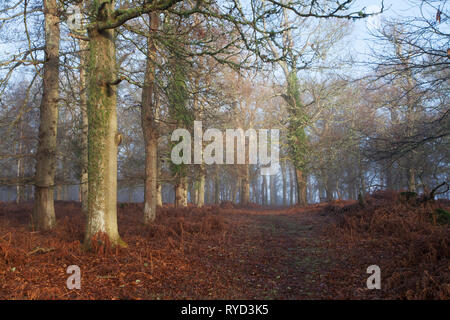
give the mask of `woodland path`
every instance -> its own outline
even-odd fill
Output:
[[[320,236],[322,228],[329,223],[329,219],[319,212],[309,212],[295,213],[295,208],[285,210],[274,210],[247,212],[240,212],[224,214],[225,219],[231,222],[235,229],[228,242],[226,248],[209,254],[208,265],[220,274],[232,273],[232,277],[227,277],[230,285],[238,290],[229,292],[229,298],[260,299],[305,299],[324,298],[326,292],[322,277],[330,266],[331,260],[327,254],[326,244],[327,240]],[[219,263],[213,263],[217,258]]]

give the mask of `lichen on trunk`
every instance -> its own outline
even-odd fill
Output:
[[[119,236],[117,221],[117,158],[119,139],[117,128],[117,120],[116,101],[117,97],[115,84],[117,75],[116,69],[115,42],[114,29],[100,30],[92,26],[88,31],[89,39],[88,82],[88,119],[89,123],[88,160],[89,193],[88,200],[88,215],[85,239],[85,246],[88,250],[92,245],[91,241],[99,235],[106,235],[111,246],[127,246]],[[114,1],[102,2],[102,16],[93,15],[94,19],[107,19],[114,7]]]

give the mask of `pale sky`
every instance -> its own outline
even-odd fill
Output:
[[[371,18],[360,20],[355,23],[354,31],[351,37],[353,38],[356,51],[363,53],[366,52],[369,47],[371,41],[370,40],[369,27],[380,25],[382,18],[401,17],[420,15],[420,9],[415,2],[408,0],[385,0],[384,3],[385,11],[379,15]],[[382,0],[359,0],[354,8],[359,8],[366,7],[366,12],[377,12],[381,6]],[[430,15],[436,13],[430,12]]]

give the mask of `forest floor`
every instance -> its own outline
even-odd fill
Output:
[[[201,208],[174,209],[168,206],[159,209],[157,222],[151,226],[144,226],[140,223],[142,204],[119,204],[118,222],[120,234],[128,245],[128,249],[97,248],[96,252],[84,252],[81,245],[83,237],[83,220],[78,203],[56,202],[57,226],[54,231],[45,233],[30,231],[29,219],[33,204],[18,205],[0,202],[0,299],[405,299],[450,299],[449,230],[448,221],[435,221],[436,213],[448,211],[449,201],[441,201],[418,205],[400,201],[398,193],[373,195],[364,208],[354,202],[339,201],[302,208],[297,207],[273,209],[256,206],[241,209],[229,203]],[[382,277],[382,290],[367,290],[366,281],[369,276],[366,272],[369,265],[380,265]],[[66,271],[69,265],[78,265],[81,270],[81,290],[69,290],[65,284],[69,275]]]

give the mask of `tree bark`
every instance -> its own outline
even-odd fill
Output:
[[[275,182],[276,177],[275,175],[271,175],[270,178],[270,204],[271,206],[275,206],[277,201],[277,197],[276,193]]]
[[[183,177],[179,178],[178,182],[175,187],[175,207],[179,208],[186,207],[187,205],[187,179],[186,177]]]
[[[333,186],[331,177],[330,173],[325,171],[323,176],[326,180],[325,186],[326,196],[326,201],[329,202],[334,200],[334,186]]]
[[[145,147],[145,175],[144,198],[144,223],[147,224],[154,222],[156,218],[156,209],[158,202],[158,185],[157,181],[158,179],[157,172],[158,174],[157,163],[157,148],[158,144],[157,129],[155,128],[151,129],[147,128],[146,130]]]
[[[157,148],[158,150],[158,130],[155,117],[156,113],[155,84],[156,48],[154,41],[154,33],[159,27],[158,13],[150,13],[150,28],[147,39],[147,56],[145,77],[144,86],[142,90],[142,103],[141,116],[142,126],[145,144],[145,176],[144,199],[144,224],[149,224],[154,222],[156,218],[157,197],[158,163]]]
[[[264,175],[263,177],[262,186],[262,205],[266,206],[267,204],[268,206],[268,191],[267,176]]]
[[[129,186],[128,189],[128,203],[132,203],[133,201],[134,188],[133,186]]]
[[[87,41],[79,40],[80,54],[80,101],[80,106],[82,126],[81,143],[82,154],[81,165],[80,191],[82,207],[82,211],[85,216],[87,216],[88,208],[88,125],[87,102],[86,74],[87,68],[88,51],[89,47]]]
[[[116,103],[117,95],[116,88],[117,80],[114,29],[100,30],[93,26],[88,32],[89,36],[88,91],[89,153],[88,175],[89,179],[88,215],[85,239],[85,248],[91,248],[93,239],[101,240],[101,237],[106,237],[112,246],[126,246],[125,242],[119,236],[117,221],[117,162],[118,146],[121,141],[121,137],[118,133],[117,126],[117,116]],[[94,24],[100,21],[105,21],[110,17],[114,7],[114,1],[102,2],[102,12],[90,12]],[[96,5],[91,6],[96,9]]]
[[[237,203],[237,198],[238,190],[240,189],[241,185],[241,177],[238,177],[237,182],[238,183],[233,183],[231,186],[231,193],[230,191],[231,198],[231,202],[236,203]]]
[[[16,203],[18,204],[22,202],[23,201],[24,193],[24,186],[19,182],[16,186]],[[17,161],[17,169],[16,176],[19,181],[24,175],[24,161],[20,156]],[[23,142],[22,144],[23,134],[23,123],[24,122],[20,121],[19,126],[20,136],[18,144],[18,147],[17,154],[22,154]]]
[[[162,185],[160,181],[158,181],[157,184],[157,206],[161,207],[163,206],[162,195]],[[158,176],[160,176],[159,174],[159,170],[158,172]]]
[[[249,165],[244,165],[244,173],[241,180],[241,205],[246,206],[249,204],[250,200],[250,188],[249,169]]]
[[[296,169],[297,188],[298,196],[298,204],[301,206],[306,206],[307,204],[307,180],[302,170]]]
[[[214,181],[214,202],[215,204],[219,204],[220,200],[220,190],[219,179],[219,175],[217,171],[216,174]]]
[[[203,207],[205,204],[205,170],[203,165],[201,165],[200,168],[200,174],[198,188],[198,199],[197,206],[199,207]]]
[[[43,83],[43,95],[40,108],[40,116],[39,139],[36,161],[35,193],[33,217],[33,227],[37,230],[51,230],[55,225],[54,196],[53,191],[56,168],[56,143],[58,115],[59,81],[59,60],[60,34],[59,23],[60,23],[57,0],[44,0],[44,8],[45,16],[44,20],[45,38],[45,57]]]
[[[386,189],[389,190],[394,190],[393,176],[392,169],[392,164],[388,161],[386,161],[385,164],[385,173]]]
[[[213,192],[213,184],[212,179],[209,178],[207,181],[205,192],[206,192],[206,196],[207,202],[208,204],[212,204],[214,203]]]
[[[289,167],[290,183],[290,204],[291,206],[295,205],[295,190],[296,180],[294,170],[292,166]]]
[[[415,170],[413,165],[412,164],[407,168],[407,172],[408,190],[410,192],[416,192],[417,188],[416,187]]]
[[[286,166],[285,162],[282,162],[281,165],[282,183],[283,202],[283,206],[286,206],[287,204],[287,188]]]

